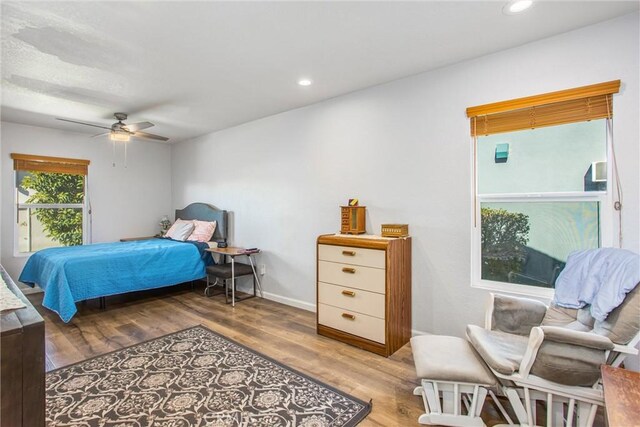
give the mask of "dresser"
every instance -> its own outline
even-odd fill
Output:
[[[361,348],[388,357],[409,341],[411,334],[411,238],[385,238],[377,236],[364,235],[360,236],[331,234],[319,236],[317,240],[317,333]]]
[[[0,357],[2,361],[0,376],[1,427],[39,427],[45,425],[45,353],[44,320],[15,284],[0,264],[0,275],[6,283],[9,289],[27,306],[21,309],[5,311],[0,314]]]

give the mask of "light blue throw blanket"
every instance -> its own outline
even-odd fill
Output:
[[[557,279],[555,286],[554,304],[562,307],[578,309],[590,304],[591,315],[595,320],[603,321],[611,311],[620,305],[626,296],[640,281],[640,255],[627,250],[611,248],[602,248],[574,252],[569,255],[566,266]]]
[[[151,239],[139,241],[106,243],[44,249],[33,254],[28,260],[18,280],[31,285],[38,284],[45,292],[43,306],[58,313],[64,322],[68,322],[77,311],[75,302],[106,296],[173,285],[205,277],[205,262],[198,246],[190,242],[180,242],[168,239]]]

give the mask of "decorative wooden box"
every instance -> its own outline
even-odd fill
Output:
[[[408,224],[381,224],[381,237],[405,237],[409,236]]]
[[[341,206],[341,233],[346,234],[362,234],[366,233],[365,223],[366,217],[366,206]]]

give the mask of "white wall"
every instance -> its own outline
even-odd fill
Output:
[[[89,135],[3,122],[1,132],[1,210],[1,262],[16,281],[27,258],[23,256],[15,257],[13,245],[14,227],[14,175],[10,152],[87,159],[91,161],[89,168],[89,182],[90,198],[93,210],[93,242],[115,241],[122,237],[153,235],[159,231],[158,223],[163,215],[171,215],[171,150],[169,146],[151,142],[135,141],[128,146],[128,168],[123,167],[123,146],[116,151],[116,167],[112,167],[113,155],[111,143],[106,139],[92,139]]]
[[[463,335],[466,323],[481,323],[486,292],[470,287],[471,207],[471,185],[469,124],[464,111],[470,106],[618,79],[623,81],[621,93],[615,96],[615,140],[625,197],[623,227],[626,247],[639,251],[639,206],[638,139],[639,94],[638,13],[506,51],[403,79],[214,133],[173,146],[173,203],[176,209],[194,201],[208,202],[234,212],[234,244],[260,247],[265,251],[260,262],[268,266],[263,286],[268,293],[298,301],[310,308],[315,302],[315,236],[339,230],[339,205],[356,196],[368,207],[367,232],[378,233],[381,223],[408,223],[413,240],[413,329],[442,334]]]
[[[620,172],[625,193],[624,230],[626,247],[639,251],[639,206],[638,139],[639,94],[638,14],[634,14],[506,51],[403,79],[214,133],[173,146],[173,202],[175,209],[194,201],[208,202],[234,212],[234,244],[260,247],[265,251],[260,262],[268,265],[263,287],[267,292],[298,301],[310,308],[315,302],[315,240],[317,235],[339,230],[339,205],[356,196],[368,207],[367,232],[378,233],[382,222],[408,223],[413,240],[413,328],[434,333],[463,335],[466,323],[481,323],[487,292],[470,287],[471,185],[469,124],[464,111],[470,106],[607,81],[622,79],[621,93],[615,97],[615,130]]]

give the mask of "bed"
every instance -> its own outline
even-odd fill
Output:
[[[44,249],[31,255],[18,280],[32,286],[37,285],[44,290],[43,306],[57,313],[64,322],[69,322],[77,311],[75,302],[136,291],[165,287],[200,279],[206,277],[206,266],[212,262],[210,253],[204,250],[210,246],[206,243],[194,242],[183,242],[161,238],[155,238],[146,240],[106,243]],[[175,211],[175,218],[186,220],[216,221],[217,225],[211,243],[215,244],[227,241],[227,212],[203,203],[193,203],[185,208]]]

